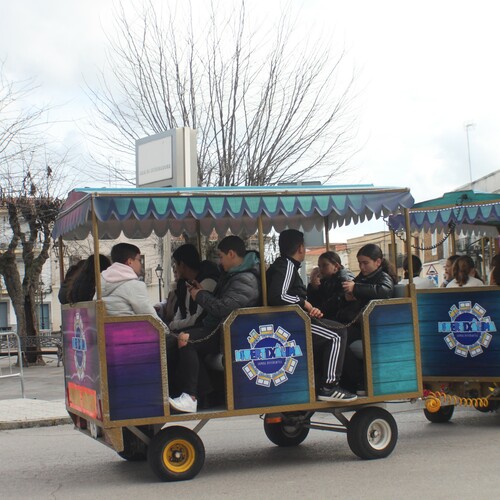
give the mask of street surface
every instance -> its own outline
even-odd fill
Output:
[[[461,499],[498,498],[500,494],[500,413],[482,414],[475,409],[457,409],[451,423],[445,424],[429,424],[420,410],[394,413],[399,429],[399,439],[395,451],[386,460],[362,461],[351,453],[344,434],[313,430],[302,445],[296,448],[278,448],[267,441],[259,417],[243,417],[210,421],[200,434],[206,449],[206,461],[203,469],[194,480],[175,483],[160,483],[145,462],[127,463],[111,450],[76,431],[70,425],[38,428],[0,431],[0,490],[2,498],[77,499],[173,498],[220,499],[280,498],[287,499],[327,498],[368,499]],[[403,407],[391,404],[388,409],[394,412]]]

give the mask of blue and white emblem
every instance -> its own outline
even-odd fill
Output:
[[[486,310],[477,303],[472,307],[472,301],[464,301],[458,303],[458,308],[455,304],[449,309],[450,322],[438,322],[438,329],[439,333],[446,333],[444,340],[450,349],[454,349],[454,353],[465,358],[470,354],[471,358],[477,356],[483,353],[483,348],[488,348],[493,338],[492,333],[497,331],[495,324],[488,315],[486,317]]]
[[[74,358],[78,379],[83,380],[85,375],[86,361],[86,353],[87,349],[85,336],[84,329],[84,325],[80,313],[77,312],[75,315],[74,324],[74,330],[75,334],[72,340],[72,347],[74,351]]]
[[[249,380],[255,379],[256,386],[270,387],[272,383],[276,386],[286,382],[288,378],[287,374],[293,374],[298,363],[297,357],[301,357],[303,354],[301,348],[294,340],[290,340],[291,334],[285,330],[280,326],[274,331],[274,325],[260,325],[258,333],[254,328],[247,338],[249,345],[249,349],[240,349],[234,351],[234,362],[248,362],[241,368]]]

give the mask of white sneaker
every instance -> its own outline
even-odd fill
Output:
[[[171,407],[178,411],[188,413],[197,413],[197,400],[193,400],[191,396],[186,393],[182,393],[179,397],[175,398],[169,398],[169,403]]]

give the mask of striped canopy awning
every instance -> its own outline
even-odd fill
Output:
[[[445,193],[442,197],[418,203],[413,206],[410,211],[410,225],[412,229],[439,229],[448,228],[452,223],[459,229],[470,230],[472,225],[489,225],[500,226],[500,194],[476,192],[471,190]],[[404,218],[402,214],[389,216],[389,224],[392,229],[398,230],[404,228]]]
[[[99,239],[115,239],[122,233],[129,238],[147,238],[152,232],[163,237],[169,230],[174,237],[186,233],[193,236],[199,231],[206,236],[215,231],[222,236],[229,230],[234,234],[252,234],[256,231],[258,218],[262,216],[263,230],[268,233],[272,228],[280,231],[286,228],[322,229],[326,217],[329,228],[388,215],[404,207],[412,207],[414,199],[406,188],[377,188],[368,185],[353,186],[219,187],[192,188],[76,189],[71,192],[56,221],[53,233],[54,238],[61,236],[65,239],[85,239],[92,230],[92,208],[95,213]]]

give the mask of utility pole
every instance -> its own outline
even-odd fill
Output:
[[[469,168],[469,172],[471,188],[472,190],[472,173],[471,162],[470,147],[469,132],[469,128],[474,127],[475,124],[471,122],[465,124],[465,128],[467,140],[468,163]]]

